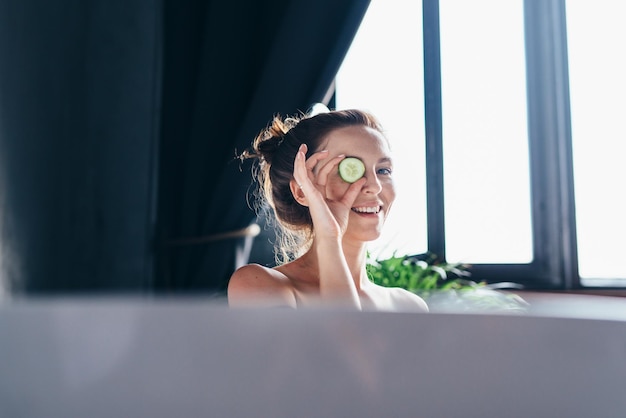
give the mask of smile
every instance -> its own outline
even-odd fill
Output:
[[[351,209],[353,211],[357,213],[374,214],[376,214],[380,212],[382,208],[380,207],[382,206],[375,206],[373,207],[355,207]]]

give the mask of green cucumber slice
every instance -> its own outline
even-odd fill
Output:
[[[339,162],[339,173],[341,178],[345,181],[349,183],[354,183],[364,175],[365,171],[365,166],[363,162],[358,158],[354,157],[348,157]]]

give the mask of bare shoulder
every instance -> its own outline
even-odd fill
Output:
[[[407,290],[400,288],[388,288],[388,289],[394,308],[399,311],[422,312],[428,312],[429,310],[428,306],[422,298],[415,294]]]
[[[256,264],[250,264],[241,267],[234,272],[230,279],[228,286],[228,300],[229,306],[234,307],[296,307],[296,299],[293,287],[288,279],[281,273],[276,270]]]

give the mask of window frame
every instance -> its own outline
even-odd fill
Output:
[[[527,264],[489,264],[479,263],[468,266],[473,280],[491,283],[512,282],[530,290],[548,290],[623,293],[626,288],[626,277],[618,279],[581,279],[578,265],[572,137],[571,125],[566,16],[566,0],[519,0],[523,2],[529,164],[530,181],[533,260]],[[422,0],[423,38],[426,196],[427,236],[427,251],[437,255],[440,261],[446,261],[446,237],[444,181],[439,0]],[[328,105],[335,107],[334,94]]]
[[[527,90],[528,136],[530,167],[531,210],[533,245],[533,261],[528,264],[474,264],[469,267],[474,280],[490,282],[515,282],[529,289],[560,289],[571,290],[591,287],[582,285],[578,270],[571,123],[570,109],[565,0],[525,1],[523,2],[524,18]],[[426,147],[428,246],[429,251],[438,255],[442,260],[446,260],[443,167],[439,0],[423,0],[424,78],[424,91],[426,127],[425,137]],[[624,288],[624,280],[604,281],[600,287]]]

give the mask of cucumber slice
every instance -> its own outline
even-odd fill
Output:
[[[363,162],[358,158],[354,157],[347,157],[341,161],[338,168],[340,176],[343,180],[349,183],[354,183],[364,175],[365,171],[365,166]]]

